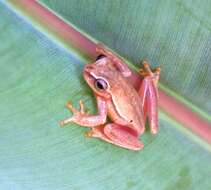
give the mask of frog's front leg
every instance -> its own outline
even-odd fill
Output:
[[[114,123],[109,123],[109,124],[93,127],[92,130],[88,131],[86,134],[87,137],[94,137],[99,138],[105,141],[110,143],[127,149],[134,150],[139,150],[143,148],[144,146],[144,145],[140,140],[139,142],[138,136],[135,135],[128,130],[126,129],[128,128]]]
[[[80,100],[80,111],[74,108],[71,103],[69,103],[67,104],[67,108],[71,110],[73,112],[73,116],[69,118],[65,119],[60,122],[60,125],[63,126],[69,123],[75,123],[79,125],[88,127],[92,127],[104,124],[106,122],[107,112],[106,102],[101,98],[99,97],[97,97],[97,101],[98,113],[97,115],[89,115],[85,113],[84,106],[82,102]]]
[[[144,61],[143,62],[143,69],[140,70],[140,73],[143,78],[139,91],[140,96],[142,100],[142,105],[145,121],[147,117],[148,116],[150,128],[152,134],[156,134],[158,130],[158,89],[157,84],[159,79],[160,73],[160,68],[156,68],[155,71],[156,72],[152,72],[150,68],[149,64],[146,60]]]

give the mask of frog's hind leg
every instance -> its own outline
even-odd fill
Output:
[[[86,136],[89,137],[94,137],[99,138],[105,141],[121,147],[132,150],[139,150],[143,148],[144,146],[144,145],[140,140],[139,142],[138,136],[135,135],[124,129],[127,127],[123,127],[119,125],[111,123],[104,126],[100,126],[92,128],[92,130],[86,133]]]
[[[149,64],[145,59],[143,62],[143,69],[140,70],[140,74],[143,78],[139,91],[140,97],[142,98],[142,102],[145,120],[146,120],[147,116],[148,116],[151,132],[152,134],[156,134],[158,129],[158,86],[157,86],[160,74],[160,68],[156,68],[154,72],[151,71]]]

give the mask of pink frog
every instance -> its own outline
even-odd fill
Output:
[[[139,136],[144,133],[146,120],[148,117],[151,134],[156,134],[158,130],[158,92],[157,85],[160,73],[160,68],[156,68],[154,72],[152,72],[147,61],[143,61],[143,67],[139,73],[141,77],[140,84],[135,86],[131,80],[133,73],[123,61],[111,52],[100,47],[96,50],[99,55],[94,63],[88,64],[85,65],[83,73],[84,78],[90,87],[92,89],[97,102],[98,112],[96,115],[90,115],[85,112],[84,105],[82,101],[79,102],[80,106],[80,110],[75,109],[70,102],[67,103],[67,107],[73,114],[73,116],[60,122],[61,126],[71,123],[75,123],[79,125],[91,128],[86,134],[87,137],[94,137],[99,138],[105,141],[124,148],[134,150],[141,150],[145,145],[139,140]],[[108,116],[111,122],[106,124],[107,116]]]

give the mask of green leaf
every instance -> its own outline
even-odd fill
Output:
[[[80,99],[85,100],[85,104],[94,113],[96,109],[95,101],[89,88],[83,79],[81,74],[85,61],[78,54],[68,51],[59,45],[48,36],[35,29],[32,23],[28,22],[12,9],[7,7],[4,3],[0,1],[0,13],[1,17],[0,26],[1,31],[0,36],[1,41],[0,48],[0,148],[0,189],[13,189],[17,190],[32,189],[91,189],[163,189],[211,189],[210,177],[211,169],[211,157],[210,148],[197,139],[191,134],[161,112],[159,119],[160,129],[158,135],[154,137],[147,131],[141,138],[145,144],[144,150],[137,152],[122,149],[96,139],[87,139],[82,135],[87,129],[74,125],[70,125],[65,128],[59,128],[58,121],[71,115],[64,107],[65,103],[70,99],[76,107]]]

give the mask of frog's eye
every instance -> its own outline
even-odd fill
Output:
[[[97,79],[95,82],[95,87],[100,90],[106,90],[108,86],[106,81],[102,79]]]
[[[107,57],[105,55],[101,54],[97,56],[96,61],[102,58]]]

